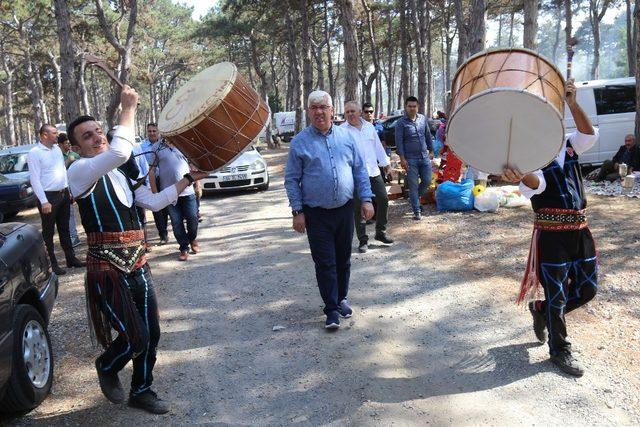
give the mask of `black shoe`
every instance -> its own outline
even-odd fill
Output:
[[[102,392],[108,400],[115,404],[119,404],[125,402],[125,393],[121,383],[120,382],[117,374],[107,373],[99,368],[100,364],[99,359],[96,359],[95,364],[100,386]]]
[[[551,356],[551,360],[559,369],[568,374],[573,376],[580,377],[584,375],[584,370],[576,360],[571,354],[570,352],[565,350],[560,352],[556,356]]]
[[[372,225],[375,221],[372,219],[370,219],[366,221],[366,225]]]
[[[375,236],[375,240],[377,240],[385,244],[393,244],[394,242],[394,240],[387,237],[386,234],[382,233],[380,234],[376,234]]]
[[[414,212],[413,216],[413,220],[418,220],[418,221],[422,219],[422,215],[421,212],[417,211],[419,212]]]
[[[340,325],[339,315],[339,311],[332,311],[326,314],[327,317],[325,323],[325,329],[338,329]]]
[[[68,268],[81,267],[86,267],[86,262],[80,261],[78,258],[74,257],[73,258],[67,259],[67,261],[66,263]]]
[[[65,270],[58,265],[53,265],[52,267],[52,271],[58,276],[64,275],[66,274],[66,270]]]
[[[361,242],[358,247],[358,251],[361,253],[366,253],[368,250],[368,244],[365,242]]]
[[[168,243],[168,238],[166,237],[161,237],[159,243],[160,246],[164,245]]]
[[[542,344],[546,342],[546,335],[545,331],[546,327],[546,320],[544,314],[539,311],[535,309],[535,301],[531,301],[528,306],[531,314],[533,318],[533,326],[534,332],[538,341]]]
[[[131,393],[129,397],[128,404],[131,407],[138,408],[154,414],[165,414],[169,412],[169,406],[164,401],[159,398],[156,393],[151,390],[148,390],[138,395],[135,395]]]
[[[349,305],[347,300],[345,297],[340,303],[340,305],[338,311],[341,317],[348,318],[352,317],[353,311]]]

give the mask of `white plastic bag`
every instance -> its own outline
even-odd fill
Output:
[[[495,212],[498,210],[502,196],[500,193],[493,191],[483,191],[476,196],[474,200],[474,208],[481,212]]]

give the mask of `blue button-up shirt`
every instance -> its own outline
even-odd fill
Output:
[[[426,117],[421,114],[417,114],[416,120],[411,120],[405,112],[403,117],[399,119],[395,127],[395,136],[396,148],[398,155],[402,156],[409,159],[422,158],[428,156],[428,153],[433,151],[432,139],[428,122]]]
[[[294,137],[291,143],[285,174],[285,186],[290,205],[293,210],[301,210],[303,205],[331,209],[342,206],[356,195],[363,201],[370,201],[373,196],[370,185],[369,176],[364,162],[353,138],[347,130],[334,125],[325,136],[313,126],[309,126]]]

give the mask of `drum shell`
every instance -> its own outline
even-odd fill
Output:
[[[469,58],[457,71],[452,83],[450,114],[452,116],[458,108],[475,95],[490,89],[496,90],[502,88],[519,89],[531,93],[544,99],[556,108],[562,117],[564,113],[564,90],[565,82],[561,72],[549,61],[531,50],[519,48],[515,49],[499,49],[485,51]]]
[[[164,132],[162,136],[173,144],[199,169],[203,171],[214,171],[230,163],[254,142],[268,121],[269,109],[265,102],[240,74],[236,73],[232,87],[220,104],[210,111],[203,114],[203,118],[198,123],[176,133]]]
[[[447,141],[451,148],[468,164],[481,171],[491,174],[499,174],[507,166],[516,168],[524,173],[531,172],[550,163],[562,148],[564,139],[564,77],[552,63],[533,51],[517,48],[490,50],[480,53],[470,58],[458,69],[452,83],[452,96],[450,102],[450,117],[447,129]]]

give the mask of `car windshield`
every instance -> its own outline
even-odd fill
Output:
[[[19,153],[17,154],[10,154],[0,155],[0,173],[3,174],[21,172],[28,170],[27,161],[27,153]]]

